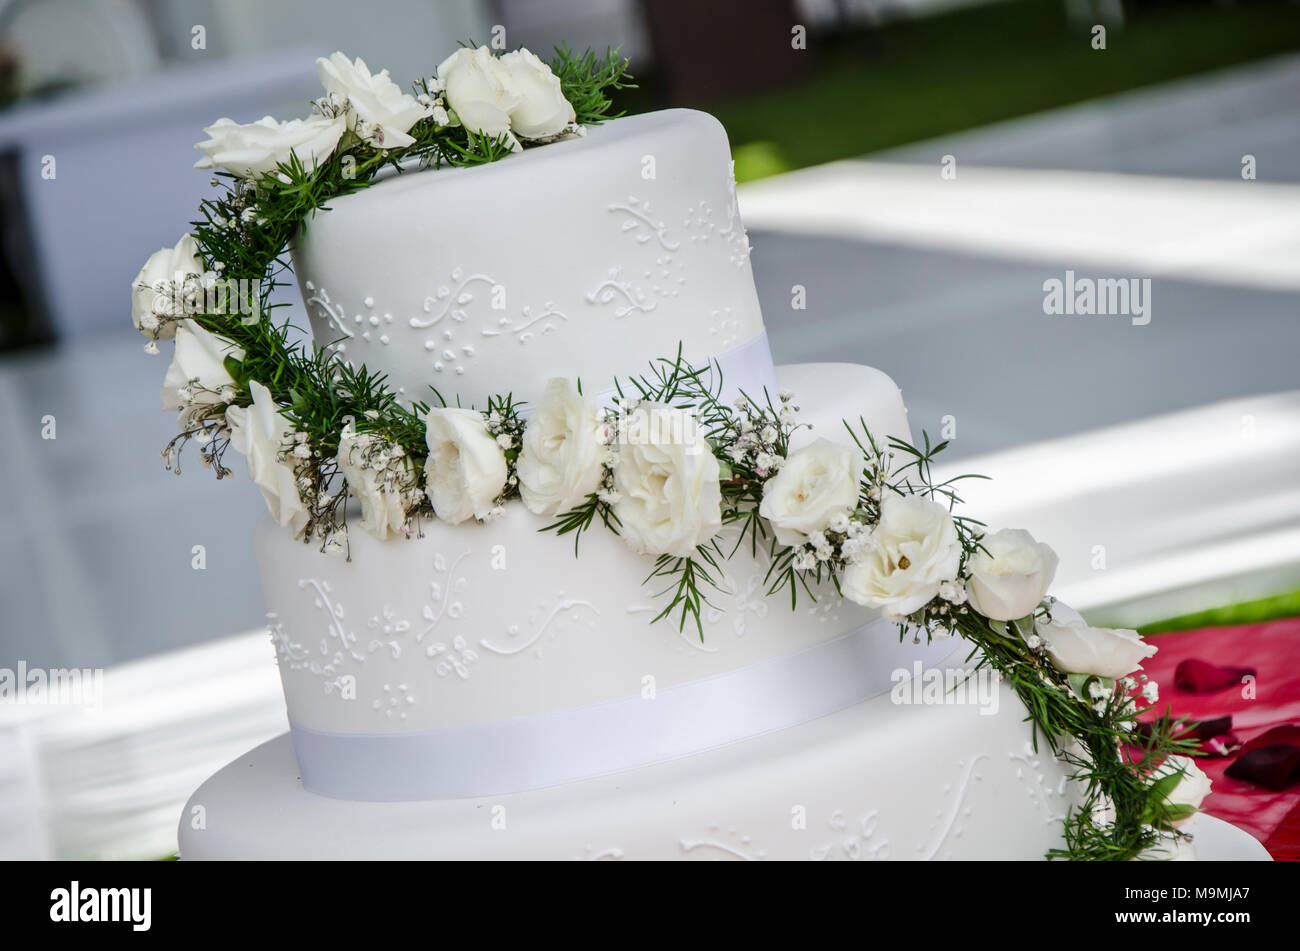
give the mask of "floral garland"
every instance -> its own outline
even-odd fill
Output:
[[[492,521],[513,501],[549,520],[544,530],[579,538],[598,523],[654,562],[647,580],[665,583],[665,615],[697,624],[726,558],[745,544],[768,555],[767,592],[791,597],[829,583],[846,598],[899,622],[900,637],[964,637],[978,666],[991,668],[1016,691],[1040,734],[1082,783],[1083,803],[1065,818],[1065,846],[1050,857],[1113,859],[1141,858],[1177,839],[1209,788],[1181,724],[1162,718],[1147,730],[1134,727],[1158,699],[1155,684],[1134,671],[1155,651],[1131,631],[1094,628],[1047,593],[1057,566],[1056,553],[1022,530],[985,531],[983,524],[955,514],[957,479],[935,484],[931,464],[944,445],[878,444],[863,422],[845,424],[851,445],[820,438],[792,452],[800,409],[790,391],[723,404],[718,367],[694,368],[678,356],[653,362],[647,375],[619,381],[612,407],[599,407],[571,380],[551,379],[526,420],[513,396],[492,397],[482,409],[399,402],[381,377],[291,340],[273,318],[270,294],[289,263],[281,256],[295,233],[331,199],[368,186],[384,166],[480,164],[581,131],[613,115],[607,93],[630,85],[625,62],[615,53],[575,55],[562,47],[549,65],[524,48],[499,56],[482,47],[458,50],[407,95],[390,78],[338,53],[317,63],[325,91],[308,119],[240,125],[224,118],[207,128],[199,168],[221,168],[212,184],[229,183],[224,196],[204,202],[192,233],[151,257],[133,283],[132,318],[155,354],[160,340],[175,339],[175,351],[162,388],[163,408],[178,412],[180,431],[162,455],[179,474],[181,451],[192,441],[219,479],[231,474],[223,459],[230,446],[243,455],[275,521],[330,554],[347,552],[347,499],[359,502],[360,528],[381,539],[417,533],[424,519]]]

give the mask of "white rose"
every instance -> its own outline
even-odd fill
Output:
[[[980,613],[994,620],[1009,621],[1028,616],[1039,606],[1053,579],[1058,563],[1057,555],[1048,545],[1037,542],[1028,531],[1006,529],[985,536],[980,540],[985,550],[977,552],[968,563],[971,574],[969,585],[970,602]]]
[[[348,127],[374,147],[383,149],[402,148],[415,143],[408,131],[418,120],[429,114],[429,109],[401,89],[389,76],[388,69],[372,75],[361,57],[352,62],[343,52],[336,52],[330,57],[317,59],[317,74],[327,92],[346,98],[350,106],[347,117]]]
[[[1144,641],[1134,630],[1089,627],[1078,612],[1058,601],[1051,607],[1051,622],[1040,620],[1036,627],[1037,634],[1043,640],[1050,659],[1055,667],[1065,673],[1089,674],[1110,679],[1118,679],[1140,668],[1141,661],[1155,654],[1157,647]]]
[[[342,116],[335,118],[317,116],[280,123],[269,115],[254,123],[240,124],[224,117],[203,130],[210,137],[194,147],[206,153],[194,166],[204,169],[220,166],[237,175],[246,178],[258,178],[275,170],[278,164],[287,163],[291,153],[296,155],[306,169],[311,172],[332,155],[346,127],[346,118]]]
[[[613,507],[625,540],[637,553],[689,557],[721,529],[720,467],[692,414],[660,403],[641,403],[627,421],[627,436],[618,451],[614,479],[617,502]]]
[[[233,395],[234,381],[223,363],[228,355],[238,361],[244,360],[244,351],[228,340],[206,330],[190,319],[180,321],[175,334],[175,353],[165,376],[161,393],[162,409],[170,411],[180,411],[182,428],[187,428],[201,416],[207,407],[228,403]]]
[[[406,511],[419,501],[418,481],[410,459],[403,454],[393,454],[382,438],[372,433],[357,433],[352,425],[347,424],[341,434],[336,461],[340,472],[347,481],[349,494],[360,501],[362,512],[361,527],[379,540],[402,533],[407,523]]]
[[[1212,782],[1205,772],[1189,757],[1178,755],[1170,755],[1153,774],[1153,779],[1159,779],[1177,773],[1181,773],[1181,778],[1173,789],[1166,795],[1166,800],[1169,804],[1188,806],[1198,811],[1204,800],[1212,790]],[[1181,826],[1192,819],[1190,815],[1173,822],[1174,827]]]
[[[523,98],[509,73],[485,45],[473,50],[466,48],[459,49],[440,64],[437,70],[437,79],[443,88],[448,105],[456,114],[461,124],[469,131],[499,137],[510,133],[510,113],[521,104]]]
[[[457,408],[433,408],[426,419],[426,436],[429,452],[425,469],[428,496],[438,517],[451,524],[459,523],[473,516],[481,520],[487,518],[504,488],[508,475],[508,466],[503,452],[488,430],[481,414],[473,410]]]
[[[281,413],[269,390],[259,382],[253,381],[249,387],[253,402],[249,407],[232,406],[226,410],[226,418],[231,430],[230,444],[246,457],[250,478],[260,489],[271,515],[280,526],[291,527],[295,536],[303,533],[309,519],[309,513],[300,498],[292,466],[280,459],[290,448],[295,431],[288,419]]]
[[[572,382],[561,378],[550,379],[536,410],[526,425],[517,466],[521,497],[527,508],[536,514],[547,515],[570,510],[598,488],[602,475],[602,458],[606,449],[600,435],[601,424],[594,403],[580,394]]]
[[[842,593],[856,603],[881,610],[893,616],[906,616],[921,608],[938,594],[942,585],[957,578],[961,549],[954,522],[948,510],[937,502],[918,496],[906,496],[889,493],[882,502],[880,518],[872,534],[874,545],[861,559],[847,568],[842,579]]]
[[[500,64],[509,75],[522,99],[509,113],[511,128],[515,134],[528,139],[546,138],[563,132],[576,117],[573,107],[564,96],[560,80],[553,72],[550,66],[528,50],[522,49],[505,54],[500,59]]]
[[[806,543],[810,535],[823,531],[856,509],[859,497],[859,481],[863,468],[863,456],[855,449],[823,438],[790,455],[777,474],[765,483],[759,514],[773,526],[777,541],[782,545],[797,546]]]
[[[185,233],[174,247],[161,249],[150,256],[132,282],[132,321],[138,331],[152,339],[171,339],[176,333],[176,320],[183,316],[177,305],[176,293],[190,275],[203,275],[204,268],[196,241],[191,234]],[[160,283],[174,285],[167,294],[159,294],[156,289]]]

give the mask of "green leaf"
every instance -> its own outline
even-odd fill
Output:
[[[1169,795],[1175,790],[1183,778],[1183,774],[1179,772],[1174,772],[1156,779],[1150,786],[1150,797],[1159,800],[1168,800]]]
[[[232,355],[227,355],[223,361],[223,365],[228,373],[236,383],[243,387],[248,383],[243,364]]]
[[[1188,804],[1178,803],[1176,804],[1169,804],[1164,811],[1166,819],[1171,823],[1180,821],[1195,814],[1200,810]]]
[[[1016,619],[1012,622],[1016,631],[1022,639],[1027,640],[1035,631],[1035,620],[1032,613],[1024,617]]]
[[[1103,685],[1106,689],[1108,694],[1114,691],[1114,680],[1090,674],[1073,673],[1068,675],[1067,680],[1072,691],[1079,697],[1088,702],[1093,702],[1088,689],[1090,683],[1097,682]]]

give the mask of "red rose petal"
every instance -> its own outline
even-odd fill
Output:
[[[1226,769],[1227,776],[1279,792],[1294,782],[1300,781],[1300,747],[1283,744],[1275,744],[1257,748],[1241,756]]]
[[[1300,725],[1285,724],[1271,729],[1249,741],[1243,748],[1243,753],[1248,753],[1265,746],[1276,745],[1284,745],[1296,747],[1300,747]]]
[[[1209,693],[1216,692],[1241,683],[1243,677],[1256,675],[1255,669],[1247,667],[1228,667],[1216,665],[1196,658],[1188,658],[1179,663],[1175,671],[1175,685],[1180,689],[1195,693]]]

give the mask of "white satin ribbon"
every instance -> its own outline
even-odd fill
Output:
[[[631,696],[578,708],[492,722],[393,734],[347,734],[316,731],[291,722],[291,734],[305,789],[347,800],[394,801],[469,798],[504,794],[577,781],[664,762],[792,727],[889,691],[901,670],[908,679],[915,661],[929,668],[946,658],[959,645],[957,640],[896,644],[897,626],[883,619],[800,651],[706,678],[659,690],[653,699]]]
[[[721,372],[722,378],[719,400],[725,405],[730,404],[743,392],[760,405],[764,405],[764,390],[770,393],[775,403],[778,387],[776,372],[766,332],[762,330],[757,336],[742,344],[711,358],[711,373]],[[617,387],[610,387],[596,393],[593,398],[597,406],[610,407],[618,393]],[[526,420],[537,407],[534,400],[520,406],[519,415]],[[630,397],[638,395],[634,387],[624,386],[624,395]]]
[[[760,405],[764,404],[764,388],[772,395],[774,403],[778,387],[775,366],[765,329],[755,337],[710,359],[710,373],[722,373],[719,401],[725,405],[730,404],[743,392]],[[600,406],[610,405],[618,391],[612,387],[596,394],[595,401]],[[635,388],[624,387],[624,396],[636,396]]]

